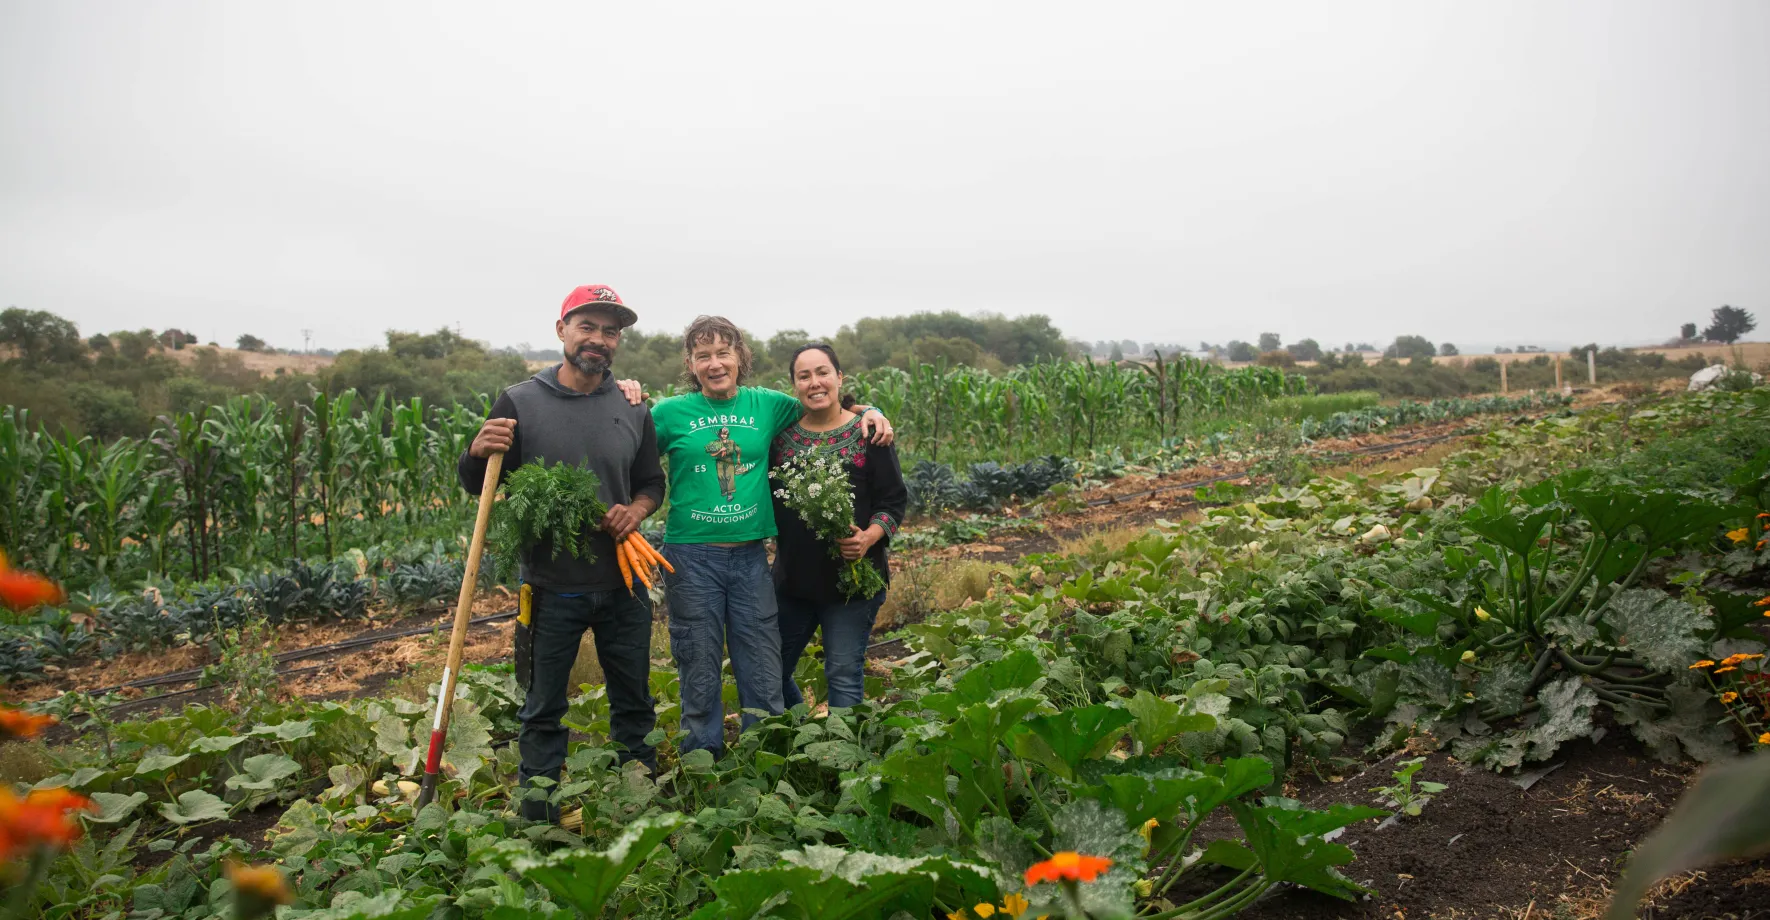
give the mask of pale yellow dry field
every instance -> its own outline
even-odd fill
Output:
[[[1736,350],[1746,364],[1753,367],[1770,360],[1770,342],[1743,342],[1732,345],[1710,344],[1684,348],[1642,347],[1623,349],[1640,353],[1662,353],[1672,361],[1699,354],[1705,357],[1709,363],[1724,362],[1730,364],[1734,363]],[[1528,361],[1544,353],[1515,353],[1511,354],[1472,354],[1434,358],[1435,362],[1454,364],[1480,358],[1490,358],[1505,362]],[[1563,351],[1564,361],[1584,361],[1583,352],[1577,359]],[[1367,360],[1372,360],[1372,355],[1366,354]],[[1552,360],[1555,353],[1547,353]]]
[[[1731,345],[1721,345],[1715,344],[1683,348],[1638,348],[1633,350],[1639,352],[1655,352],[1664,354],[1674,360],[1693,354],[1701,353],[1713,364],[1718,358],[1730,364],[1734,363],[1736,349],[1747,366],[1756,367],[1766,362],[1770,362],[1770,342],[1742,342]]]
[[[1751,368],[1770,363],[1770,342],[1742,342],[1732,345],[1708,344],[1682,348],[1652,347],[1636,347],[1623,350],[1647,353],[1662,353],[1673,361],[1700,353],[1710,363],[1735,363],[1736,357]],[[1454,356],[1434,357],[1435,363],[1456,365],[1480,358],[1489,358],[1503,362],[1529,361],[1545,354],[1552,360],[1556,352],[1529,352],[1504,354],[1472,353]],[[1362,352],[1364,359],[1371,364],[1382,359],[1382,352]],[[1577,360],[1583,361],[1583,354],[1577,359],[1565,352],[1561,352],[1564,361],[1570,365]],[[1227,367],[1248,366],[1243,362],[1226,362]],[[1298,362],[1298,366],[1311,366],[1316,362]]]
[[[178,350],[166,350],[160,352],[183,364],[194,363],[197,352],[206,351],[218,352],[222,355],[238,355],[244,366],[265,376],[273,376],[277,368],[285,368],[285,373],[300,374],[310,374],[333,363],[333,358],[319,355],[292,355],[242,351],[231,348],[197,345]]]

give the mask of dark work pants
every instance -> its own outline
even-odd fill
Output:
[[[585,629],[591,629],[604,675],[610,707],[610,732],[622,763],[638,759],[656,772],[656,751],[643,740],[656,726],[655,702],[649,692],[651,621],[650,601],[621,589],[564,596],[535,587],[532,601],[533,673],[524,703],[518,714],[522,782],[541,775],[558,782],[567,752],[568,730],[560,724],[573,688],[567,687]],[[523,804],[523,817],[538,820],[556,818],[555,810],[527,800]]]
[[[887,596],[887,591],[881,591],[874,597],[857,601],[822,603],[784,596],[777,597],[782,648],[783,702],[789,708],[804,702],[802,691],[793,680],[799,658],[821,627],[823,635],[825,675],[828,688],[828,704],[832,707],[853,707],[864,701],[864,670],[866,650],[877,615]]]

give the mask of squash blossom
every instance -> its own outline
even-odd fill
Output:
[[[1476,653],[1472,650],[1465,650],[1461,656],[1461,661],[1466,664],[1473,664],[1476,660]]]
[[[1483,622],[1491,620],[1491,614],[1483,608],[1478,605],[1475,609],[1475,615],[1478,620]]]
[[[56,717],[49,715],[37,715],[0,705],[0,740],[11,739],[28,739],[37,737],[44,729],[59,722]]]
[[[945,914],[948,920],[969,920],[971,915],[986,920],[1000,913],[1007,917],[1017,917],[1029,910],[1030,902],[1021,895],[1011,893],[1004,896],[1001,907],[985,902],[973,906],[969,912],[962,910]],[[1035,920],[1047,920],[1047,915],[1039,915]]]
[[[1726,533],[1727,538],[1736,544],[1744,544],[1749,538],[1749,527],[1742,527]]]
[[[1092,882],[1103,872],[1112,865],[1112,859],[1085,855],[1070,851],[1057,852],[1049,859],[1035,864],[1026,870],[1025,881],[1028,886],[1044,881]]]
[[[1770,745],[1770,732],[1765,733],[1760,735],[1757,741],[1758,744],[1765,745]]]
[[[230,860],[225,867],[225,875],[232,884],[236,893],[239,917],[243,920],[253,920],[269,916],[274,913],[277,906],[292,903],[293,897],[281,872],[273,866],[248,866]]]
[[[25,611],[41,605],[52,605],[61,603],[66,597],[59,585],[40,574],[11,569],[4,553],[0,551],[0,604],[15,611]]]
[[[61,787],[30,791],[22,800],[8,788],[0,785],[0,862],[10,861],[22,852],[37,846],[43,846],[53,850],[64,850],[81,837],[83,828],[73,813],[80,810],[98,812],[96,805],[85,797]]]

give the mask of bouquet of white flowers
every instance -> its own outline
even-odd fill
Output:
[[[854,515],[854,503],[847,472],[841,458],[827,451],[807,451],[787,461],[775,472],[784,486],[775,492],[807,525],[815,534],[829,543],[831,554],[838,559],[842,557],[835,542],[850,537]],[[863,557],[844,566],[837,585],[847,599],[870,598],[886,586],[883,576],[870,560]]]

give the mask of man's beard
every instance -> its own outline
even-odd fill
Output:
[[[587,375],[594,375],[605,374],[611,367],[613,354],[599,355],[592,352],[568,352],[564,353],[565,360],[580,372]]]

